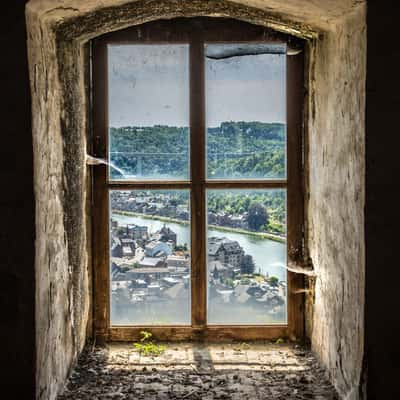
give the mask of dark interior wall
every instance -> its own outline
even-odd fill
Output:
[[[395,0],[372,0],[368,2],[367,33],[368,46],[367,61],[366,162],[366,272],[366,363],[368,370],[368,400],[383,399],[400,399],[400,385],[399,381],[400,365],[400,349],[398,341],[400,333],[400,264],[399,260],[400,238],[399,226],[400,220],[400,162],[399,158],[400,140],[400,52],[399,35],[400,3]]]
[[[0,14],[0,47],[1,51],[0,62],[1,95],[0,120],[1,141],[0,146],[0,175],[1,189],[0,202],[1,222],[0,245],[1,252],[0,271],[0,351],[2,362],[0,378],[0,390],[12,389],[12,398],[21,399],[33,398],[34,388],[34,360],[35,356],[34,309],[34,209],[30,97],[26,51],[26,39],[24,9],[26,0],[14,0],[2,3]]]
[[[366,351],[368,400],[400,398],[400,387],[398,383],[400,350],[398,343],[400,319],[399,300],[400,265],[396,250],[399,246],[400,197],[396,190],[399,185],[399,137],[398,130],[400,115],[400,47],[398,38],[400,13],[400,6],[396,0],[369,0],[368,5],[367,105],[367,159],[366,244]],[[2,98],[1,117],[0,174],[2,189],[0,199],[1,221],[0,303],[1,307],[0,328],[1,356],[4,368],[0,376],[1,389],[11,386],[13,398],[24,399],[33,398],[34,390],[34,252],[34,202],[32,182],[32,144],[30,124],[30,100],[25,40],[24,0],[15,0],[2,3],[0,28],[1,56],[0,62]]]

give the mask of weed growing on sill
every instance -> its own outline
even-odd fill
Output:
[[[166,346],[157,344],[155,343],[151,340],[152,334],[152,333],[145,331],[141,331],[140,333],[141,337],[140,341],[133,344],[134,347],[141,355],[146,356],[158,356],[164,353],[166,349]]]

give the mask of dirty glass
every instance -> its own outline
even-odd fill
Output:
[[[191,275],[190,252],[190,215],[189,190],[165,190],[129,191],[111,190],[110,195],[110,245],[111,325],[189,325],[191,321],[190,279]]]
[[[206,83],[207,167],[207,179],[284,179],[286,174],[286,48],[281,45],[251,44],[205,44],[206,70]]]
[[[220,190],[207,190],[207,280],[208,284],[207,297],[207,308],[208,324],[235,325],[285,324],[287,320],[287,284],[286,261],[286,189],[256,190],[248,189]]]
[[[189,46],[184,44],[175,44],[159,45],[108,45],[108,106],[110,178],[117,180],[185,180],[189,177]]]

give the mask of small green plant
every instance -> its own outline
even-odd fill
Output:
[[[141,355],[148,356],[158,356],[164,353],[166,349],[166,346],[162,345],[155,344],[152,340],[150,340],[152,336],[152,333],[145,331],[141,331],[140,333],[141,337],[139,342],[135,342],[133,345],[137,352],[138,351]]]

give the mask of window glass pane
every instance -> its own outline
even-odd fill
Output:
[[[284,45],[242,44],[209,44],[205,46],[206,64],[206,99],[207,149],[207,179],[284,179],[286,174],[286,58]]]
[[[281,189],[267,190],[207,190],[207,207],[208,223],[207,232],[208,324],[217,324],[247,325],[252,324],[285,324],[287,319],[286,238],[286,191]]]
[[[190,213],[189,194],[188,190],[152,191],[122,191],[112,190],[110,194],[110,258],[111,302],[111,325],[171,325],[191,323],[190,306],[190,226],[189,217]]]
[[[110,178],[117,180],[163,180],[178,180],[189,179],[189,96],[188,45],[108,45],[109,140]]]

